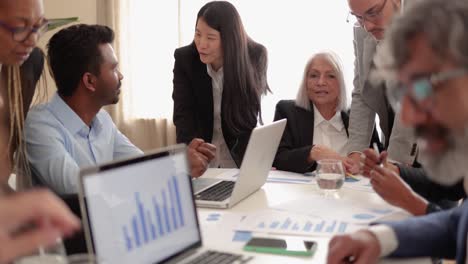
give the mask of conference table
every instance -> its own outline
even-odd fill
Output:
[[[289,204],[295,211],[290,215],[297,215],[299,208],[303,207],[305,212],[310,208],[318,208],[323,207],[320,200],[323,195],[313,178],[288,172],[276,171],[271,171],[267,181],[260,189],[230,209],[219,209],[197,208],[202,233],[203,245],[206,248],[246,255],[254,258],[248,263],[325,263],[328,251],[328,243],[333,235],[292,235],[279,234],[274,232],[236,231],[242,218],[248,219],[259,215],[281,213],[277,208]],[[281,238],[289,237],[317,242],[317,249],[314,255],[310,257],[289,256],[247,252],[242,249],[246,242],[251,236]],[[333,198],[338,205],[342,202],[342,204],[363,207],[388,208],[394,212],[379,219],[380,221],[404,219],[411,215],[406,212],[391,206],[371,190],[366,190],[360,187],[353,188],[352,184],[345,183],[339,192],[339,198]],[[380,263],[432,263],[428,257],[419,259],[382,259]],[[210,169],[201,177],[216,177],[225,178],[225,174],[232,174],[232,170],[222,169]],[[333,212],[334,208],[329,208],[322,213]],[[366,224],[359,227],[365,228]]]

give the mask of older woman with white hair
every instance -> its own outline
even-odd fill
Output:
[[[316,161],[323,159],[341,159],[348,170],[352,165],[345,157],[346,152],[344,148],[348,139],[348,126],[349,116],[346,110],[347,104],[347,96],[342,67],[338,56],[332,52],[320,52],[312,56],[307,63],[304,72],[303,79],[296,100],[282,100],[276,105],[275,120],[287,118],[288,122],[281,141],[275,158],[274,165],[277,169],[302,173],[314,170],[316,166]],[[374,139],[378,140],[374,132]]]

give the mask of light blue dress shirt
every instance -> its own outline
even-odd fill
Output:
[[[25,124],[25,139],[27,151],[27,156],[31,166],[32,173],[59,194],[77,193],[79,181],[78,182],[80,168],[87,167],[121,158],[142,154],[143,152],[131,143],[116,127],[108,113],[101,109],[93,120],[89,128],[83,121],[62,99],[59,95],[55,94],[49,103],[36,106],[29,111]]]

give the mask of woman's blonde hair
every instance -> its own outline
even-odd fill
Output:
[[[13,166],[13,170],[17,175],[17,189],[23,189],[31,186],[31,182],[30,171],[26,156],[26,149],[22,139],[24,127],[24,117],[25,117],[22,91],[20,66],[4,66],[6,71],[7,81],[7,88],[9,109],[9,133],[8,150],[5,154],[10,162]]]
[[[347,106],[347,95],[346,86],[344,80],[343,66],[339,57],[337,54],[331,51],[323,51],[313,55],[307,62],[304,71],[303,76],[298,93],[296,99],[296,105],[304,109],[308,110],[312,110],[309,97],[307,91],[307,78],[309,69],[315,58],[320,56],[326,59],[332,66],[337,76],[340,88],[340,92],[338,98],[337,111],[342,111],[346,110]]]
[[[3,69],[6,71],[8,100],[9,110],[9,137],[7,149],[9,150],[4,153],[12,166],[12,170],[16,175],[16,189],[19,190],[30,188],[32,185],[31,169],[27,158],[26,147],[23,136],[25,119],[27,109],[25,109],[25,104],[23,96],[23,87],[21,67],[17,65],[3,65]],[[36,95],[32,104],[43,101],[47,96],[47,84],[43,67],[40,76],[41,76],[39,81],[34,80],[31,84],[41,88],[35,89],[33,87],[34,94],[30,96]],[[28,81],[25,82],[29,85]]]

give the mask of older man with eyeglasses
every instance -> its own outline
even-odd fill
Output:
[[[350,12],[346,21],[354,27],[355,69],[354,89],[352,95],[349,134],[349,139],[346,148],[350,158],[359,164],[362,151],[369,146],[375,122],[375,115],[379,116],[381,130],[383,134],[382,141],[384,149],[388,149],[390,159],[405,164],[413,164],[416,153],[415,141],[409,129],[404,128],[396,118],[385,96],[385,89],[379,89],[392,84],[381,81],[377,85],[369,82],[369,71],[374,67],[372,62],[378,42],[383,39],[385,30],[390,23],[393,16],[398,13],[402,4],[400,0],[348,0]],[[356,168],[351,172],[357,172]]]
[[[389,25],[394,15],[399,13],[403,3],[399,0],[348,0],[350,12],[346,21],[354,26],[354,42],[356,55],[354,89],[352,97],[349,131],[349,139],[346,147],[350,160],[354,160],[353,173],[359,172],[366,176],[371,178],[370,171],[377,162],[396,172],[378,184],[371,179],[374,190],[385,200],[391,204],[402,208],[415,215],[422,215],[455,206],[455,201],[465,196],[462,185],[448,188],[432,182],[427,179],[425,171],[419,168],[413,168],[417,152],[416,140],[411,130],[403,126],[394,112],[386,95],[386,91],[394,91],[390,88],[396,86],[395,82],[387,81],[380,78],[370,78],[370,72],[375,67],[372,62],[377,47],[384,37],[385,30]],[[375,114],[378,114],[383,135],[383,147],[387,151],[380,155],[373,150],[367,149],[375,123]]]
[[[468,193],[468,91],[468,0],[414,0],[403,15],[394,21],[386,34],[386,38],[380,46],[375,61],[379,75],[387,79],[397,79],[400,84],[389,89],[389,101],[400,114],[403,123],[414,128],[420,144],[420,161],[425,167],[430,178],[439,183],[449,186],[461,181],[464,183],[464,191]],[[349,235],[336,236],[330,241],[328,259],[328,263],[376,263],[379,256],[386,256],[403,258],[428,256],[439,258],[456,259],[457,264],[468,263],[467,249],[468,225],[468,202],[464,201],[459,207],[448,210],[396,222],[382,223]],[[376,165],[371,173],[372,179],[378,182],[390,176],[386,169]]]

